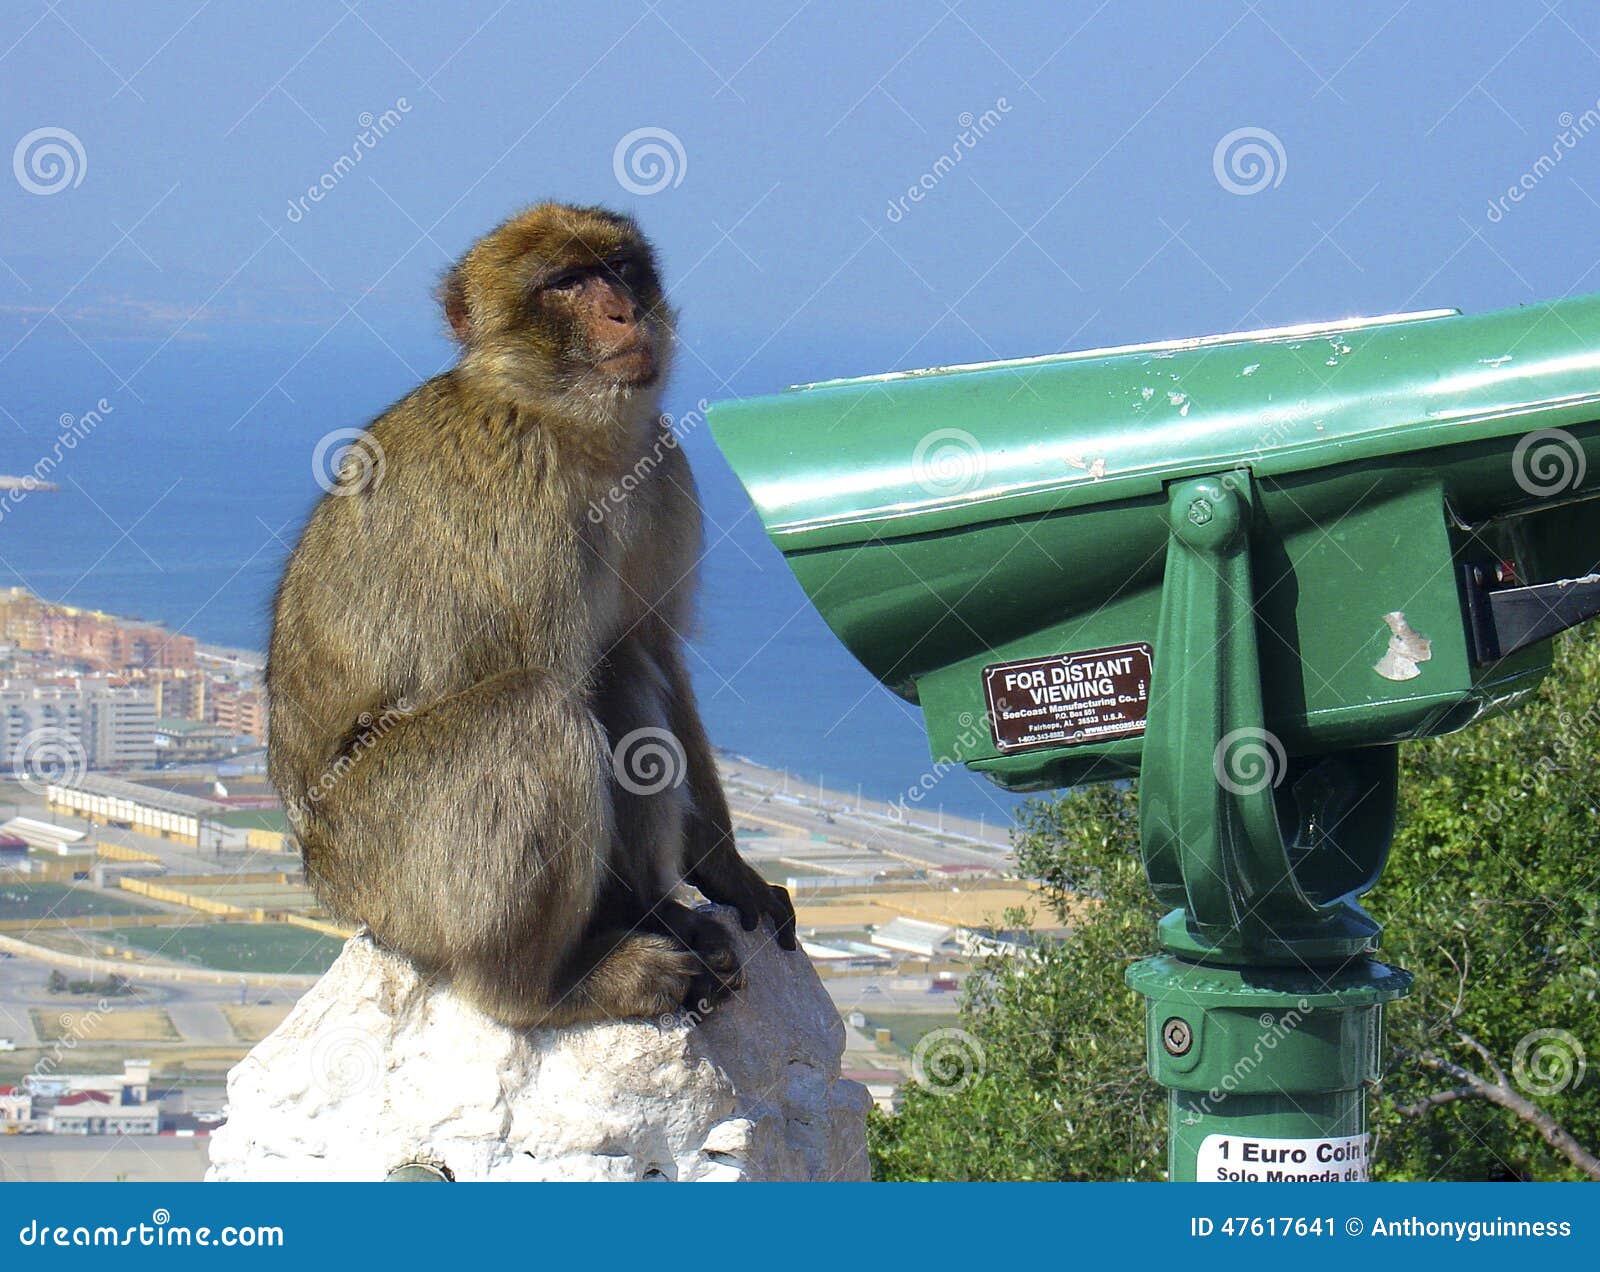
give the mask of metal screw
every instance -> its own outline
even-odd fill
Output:
[[[1213,518],[1213,509],[1211,503],[1206,499],[1200,498],[1194,500],[1189,507],[1187,515],[1189,520],[1196,526],[1204,526]]]
[[[1182,1018],[1171,1017],[1162,1025],[1162,1040],[1166,1051],[1171,1055],[1177,1057],[1185,1055],[1191,1049],[1193,1038],[1190,1025]]]

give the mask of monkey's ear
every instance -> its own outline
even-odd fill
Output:
[[[438,296],[453,335],[462,344],[468,343],[471,336],[471,326],[463,279],[460,268],[456,266],[443,276],[438,288]]]

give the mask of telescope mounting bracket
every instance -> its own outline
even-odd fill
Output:
[[[1289,755],[1264,718],[1251,559],[1253,481],[1247,469],[1176,482],[1168,488],[1168,545],[1140,785],[1141,835],[1145,870],[1158,899],[1174,908],[1159,924],[1164,947],[1187,959],[1223,965],[1300,965],[1343,961],[1375,950],[1380,928],[1355,900],[1378,880],[1392,840],[1397,788],[1396,749],[1381,745],[1319,755]]]

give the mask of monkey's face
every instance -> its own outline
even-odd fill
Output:
[[[668,367],[673,337],[672,314],[662,294],[651,248],[630,219],[599,209],[545,203],[515,216],[476,244],[444,281],[442,296],[453,330],[479,364],[493,365],[498,375],[530,391],[606,400],[658,384]]]
[[[532,288],[533,323],[559,350],[561,369],[581,386],[599,388],[649,386],[661,377],[666,332],[657,312],[662,302],[651,262],[642,252],[626,247],[621,251],[588,263],[558,263],[554,269],[543,271]]]

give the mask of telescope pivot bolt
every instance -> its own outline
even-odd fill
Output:
[[[1162,1036],[1163,1045],[1168,1054],[1177,1057],[1185,1055],[1191,1048],[1193,1040],[1192,1030],[1186,1021],[1178,1017],[1171,1017],[1162,1026]]]
[[[1217,478],[1202,478],[1187,483],[1183,496],[1173,499],[1169,507],[1169,525],[1175,537],[1200,551],[1225,551],[1233,547],[1244,526],[1243,502],[1224,480]]]

